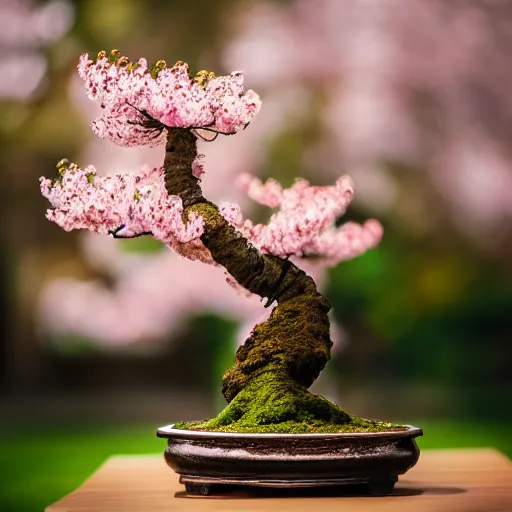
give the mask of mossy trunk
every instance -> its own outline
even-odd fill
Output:
[[[276,300],[277,304],[266,322],[256,325],[251,335],[237,351],[235,365],[223,376],[223,393],[229,405],[219,416],[195,427],[209,429],[257,429],[267,425],[286,425],[287,430],[294,430],[289,424],[314,425],[326,424],[343,425],[355,420],[341,409],[324,398],[310,393],[307,389],[318,376],[330,357],[331,340],[328,315],[330,304],[318,291],[312,278],[288,260],[271,255],[263,255],[232,227],[222,216],[216,206],[203,197],[199,182],[192,174],[192,163],[197,156],[196,137],[187,129],[169,129],[164,168],[168,194],[181,196],[184,206],[184,219],[192,211],[201,215],[205,222],[205,232],[200,239],[211,253],[214,260],[225,268],[244,288],[266,299],[268,306]]]

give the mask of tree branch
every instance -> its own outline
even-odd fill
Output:
[[[237,352],[237,364],[226,373],[223,380],[223,392],[228,401],[232,400],[249,382],[254,375],[259,375],[266,369],[280,367],[300,385],[309,387],[323,368],[330,357],[329,321],[327,315],[331,305],[317,290],[313,279],[287,259],[268,254],[262,254],[243,237],[221,214],[217,206],[203,197],[198,179],[192,175],[192,164],[197,155],[196,138],[190,131],[182,129],[169,129],[164,167],[166,188],[169,194],[181,196],[184,206],[184,219],[191,211],[199,214],[204,219],[205,229],[201,239],[210,252],[214,261],[222,266],[246,289],[271,303],[275,300],[278,304],[268,321],[258,325],[246,342]]]

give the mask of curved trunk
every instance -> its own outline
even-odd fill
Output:
[[[263,255],[254,247],[223,218],[216,206],[203,197],[198,179],[192,175],[192,163],[197,156],[196,137],[187,129],[169,129],[164,167],[166,187],[169,194],[181,196],[184,206],[184,219],[192,211],[201,215],[205,222],[205,232],[200,239],[211,253],[214,260],[225,268],[244,288],[268,300],[267,304],[278,301],[267,322],[256,325],[251,335],[237,351],[235,365],[223,376],[223,393],[230,405],[216,418],[202,425],[211,429],[235,423],[242,427],[288,422],[325,422],[337,424],[350,422],[351,416],[322,397],[310,393],[306,390],[318,376],[330,357],[331,342],[328,315],[330,304],[317,290],[313,279],[289,261],[272,255]]]

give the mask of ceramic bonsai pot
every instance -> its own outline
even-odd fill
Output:
[[[178,473],[187,493],[205,495],[213,493],[219,485],[242,485],[285,488],[365,484],[370,495],[387,495],[392,493],[399,476],[414,466],[419,457],[419,449],[414,439],[422,434],[422,429],[410,426],[402,430],[379,432],[311,434],[225,433],[174,429],[172,425],[158,429],[157,436],[168,440],[164,456],[168,466]]]

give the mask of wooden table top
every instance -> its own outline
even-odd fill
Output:
[[[377,497],[347,495],[347,488],[327,488],[305,489],[293,492],[258,488],[241,488],[222,496],[186,496],[176,474],[166,466],[162,455],[133,456],[116,456],[109,459],[79,488],[58,502],[48,507],[45,512],[113,512],[234,511],[280,511],[309,512],[320,508],[321,512],[340,511],[346,512],[385,511],[432,512],[436,511],[455,512],[512,512],[512,462],[494,449],[469,449],[461,450],[422,451],[418,464],[398,481],[393,496]]]

